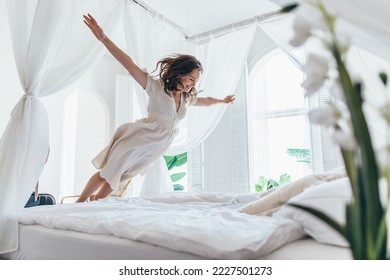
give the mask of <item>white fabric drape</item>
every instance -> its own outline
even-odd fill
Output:
[[[8,0],[7,5],[10,30],[15,59],[21,85],[25,93],[21,98],[12,111],[9,123],[0,141],[0,254],[18,249],[18,210],[24,207],[42,172],[49,148],[49,138],[48,119],[46,111],[38,97],[53,94],[67,86],[84,72],[103,55],[103,48],[91,37],[85,35],[89,30],[82,26],[82,6],[86,4],[90,7],[94,7],[93,1],[63,1],[41,0],[30,1],[18,0]],[[99,3],[104,8],[94,4],[111,17],[104,16],[108,33],[114,26],[122,11],[123,2],[111,0]]]
[[[198,97],[207,96],[221,98],[233,93],[245,64],[254,33],[254,27],[231,33],[222,37],[211,39],[208,43],[201,45],[192,44],[186,41],[182,34],[163,23],[158,17],[154,17],[142,9],[128,2],[124,15],[124,27],[128,48],[128,53],[140,67],[145,68],[150,74],[155,68],[158,60],[173,53],[185,53],[195,55],[201,62],[204,69],[198,88],[203,91]],[[190,109],[186,118],[179,124],[180,131],[166,155],[173,155],[188,151],[201,143],[215,128],[225,111],[227,105],[219,105],[208,108],[195,106]],[[161,158],[146,175],[142,189],[142,195],[147,195],[167,190],[172,190],[172,186],[165,184],[168,171],[163,166]],[[138,90],[138,95],[142,111],[146,115],[147,98],[143,90]],[[160,186],[156,187],[158,181]]]
[[[304,64],[304,60],[302,56],[302,52],[291,46],[289,42],[293,33],[293,23],[295,19],[295,14],[287,14],[280,17],[260,23],[259,22],[259,26],[268,36],[275,44],[294,64],[298,69],[302,70]]]

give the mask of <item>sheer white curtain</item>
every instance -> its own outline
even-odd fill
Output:
[[[98,5],[91,1],[63,1],[41,0],[30,1],[18,0],[8,0],[7,5],[11,37],[17,69],[22,87],[25,93],[21,98],[12,111],[9,123],[0,141],[0,254],[18,249],[18,223],[17,218],[19,209],[23,208],[35,186],[43,169],[49,146],[48,116],[38,97],[53,94],[67,86],[84,72],[96,61],[102,56],[104,50],[90,34],[89,30],[82,25],[82,14],[86,12],[100,12],[106,23],[106,28],[108,32],[114,27],[123,9],[124,1],[100,1]]]
[[[199,87],[203,91],[199,96],[209,96],[217,98],[222,98],[228,94],[233,94],[246,61],[247,56],[254,34],[254,27],[231,33],[222,37],[214,38],[202,45],[198,45],[187,42],[182,34],[163,23],[158,17],[154,17],[142,9],[128,2],[124,15],[124,26],[129,54],[141,68],[145,67],[150,74],[154,70],[157,62],[162,58],[173,53],[186,53],[194,55],[200,60],[204,68]],[[220,105],[211,107],[191,107],[186,118],[180,124],[180,131],[167,154],[173,155],[190,150],[199,144],[211,133],[218,123],[225,111],[227,105]],[[145,178],[142,190],[142,195],[157,193],[166,190],[172,190],[171,186],[163,182],[170,182],[166,179],[168,174],[162,158],[150,169]],[[147,97],[141,89],[138,95],[144,114],[146,114]]]
[[[294,64],[298,69],[302,70],[304,62],[302,55],[302,52],[291,46],[289,42],[293,33],[293,22],[295,18],[295,14],[286,14],[274,19],[259,23],[259,26],[268,36],[275,44]]]

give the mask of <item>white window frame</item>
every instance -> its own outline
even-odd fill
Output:
[[[331,127],[309,123],[310,136],[312,156],[312,172],[315,173],[325,172],[333,169],[343,164],[338,147],[333,141],[333,133]],[[324,107],[330,102],[330,98],[325,87],[320,90],[318,94],[314,94],[308,98],[306,98],[307,108],[294,108],[283,110],[270,111],[265,113],[265,119],[272,118],[303,115],[314,109]],[[264,50],[253,62],[254,67],[251,68],[250,75],[250,80],[252,84],[255,74],[260,70],[261,65],[260,64],[262,60],[270,59],[277,52],[278,48]],[[251,182],[254,180],[253,175],[253,164],[250,165]],[[248,91],[248,99],[251,99],[252,90],[251,86]],[[252,152],[253,148],[249,140],[249,148]],[[249,117],[249,122],[253,122],[253,117]],[[247,112],[249,116],[252,116],[251,112]],[[248,139],[253,139],[252,135],[250,135]],[[250,158],[250,163],[254,162]]]

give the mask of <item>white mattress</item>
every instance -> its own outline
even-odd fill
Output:
[[[328,245],[318,242],[311,238],[305,238],[303,239],[297,240],[287,244],[265,256],[262,257],[262,259],[271,260],[351,260],[352,258],[350,248]]]
[[[17,251],[2,255],[2,259],[31,260],[124,260],[171,259],[203,259],[199,256],[196,256],[186,253],[175,251],[141,242],[139,242],[104,234],[91,234],[66,230],[51,229],[38,225],[20,225],[20,238],[19,247]]]
[[[286,243],[302,238],[303,234],[292,220],[260,216],[255,216],[241,213],[236,210],[237,200],[242,198],[236,195],[205,194],[199,195],[169,193],[165,195],[152,198],[141,198],[127,199],[109,198],[95,202],[66,204],[51,206],[43,206],[24,209],[20,214],[19,223],[25,225],[41,225],[48,228],[95,234],[111,235],[120,238],[151,244],[173,250],[203,256],[210,259],[251,259],[268,253]]]
[[[117,237],[103,234],[90,234],[65,230],[49,229],[39,225],[20,225],[20,242],[18,250],[14,252],[2,255],[1,258],[19,260],[27,259],[38,260],[117,260],[176,260],[206,259],[204,257],[183,252],[176,251],[161,247]],[[287,244],[265,256],[259,259],[276,260],[334,260],[351,259],[350,250],[347,248],[327,245],[319,243],[310,238],[305,238]]]
[[[76,203],[51,206],[44,206],[22,209],[19,219],[19,250],[0,257],[7,259],[86,259],[90,260],[107,259],[132,259],[136,260],[157,259],[282,259],[350,259],[349,249],[317,243],[314,239],[306,239],[301,225],[294,220],[283,217],[271,217],[250,215],[237,211],[241,206],[255,199],[254,195],[248,195],[217,193],[208,193],[196,194],[171,192],[152,197],[125,199],[107,198],[99,201],[80,204]]]

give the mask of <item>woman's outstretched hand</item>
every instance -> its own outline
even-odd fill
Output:
[[[87,15],[83,15],[84,19],[84,22],[90,29],[99,41],[103,41],[106,37],[103,30],[98,24],[94,18],[89,14]]]
[[[223,100],[223,102],[228,104],[229,103],[233,104],[233,103],[235,100],[235,95],[230,95],[226,96]]]

